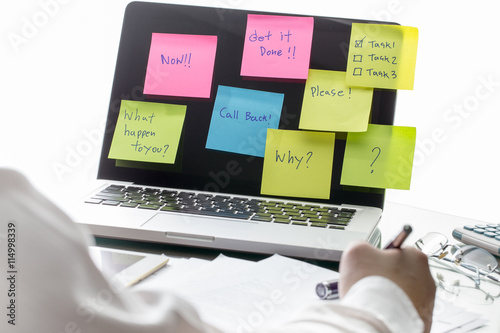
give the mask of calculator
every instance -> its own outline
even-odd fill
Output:
[[[452,233],[453,237],[457,240],[465,244],[477,246],[484,249],[489,252],[498,257],[500,257],[500,223],[498,224],[486,224],[466,225],[463,227],[455,228]]]

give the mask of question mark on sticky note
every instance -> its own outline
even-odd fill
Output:
[[[313,154],[313,152],[309,151],[311,152],[309,152],[305,155],[309,155],[309,157],[306,162],[306,166],[307,164],[311,158]],[[308,169],[308,166],[307,167]]]
[[[371,168],[380,155],[381,151],[381,148],[377,147],[374,147],[372,150],[373,153],[377,148],[378,152],[377,155],[373,161],[370,165]],[[372,168],[371,172],[372,174],[374,170]]]

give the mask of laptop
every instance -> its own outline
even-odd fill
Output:
[[[311,69],[346,71],[351,26],[353,22],[367,22],[358,20],[170,4],[131,2],[125,12],[97,178],[105,184],[83,198],[73,213],[76,222],[87,226],[91,233],[98,237],[179,245],[192,247],[265,254],[278,254],[315,260],[338,261],[343,251],[352,240],[365,240],[375,245],[381,240],[377,225],[383,212],[385,189],[341,185],[340,181],[347,134],[339,132],[335,135],[332,166],[327,179],[327,193],[319,196],[307,191],[284,194],[272,189],[294,182],[302,182],[299,175],[277,184],[269,179],[266,192],[262,194],[265,158],[253,152],[235,151],[223,147],[223,142],[241,141],[240,133],[226,134],[223,127],[213,128],[214,113],[222,118],[236,118],[248,115],[215,107],[224,88],[270,93],[281,98],[275,130],[304,132],[299,125],[306,80],[294,78],[268,78],[241,74],[247,21],[251,15],[301,18],[306,17],[314,21],[309,64]],[[200,87],[194,88],[195,93],[157,93],[146,78],[151,67],[148,63],[155,35],[160,36],[195,36],[195,45],[203,45],[206,36],[216,37],[216,43],[209,40],[201,54],[213,66],[207,89],[203,74],[188,83],[188,90],[205,82],[205,96]],[[139,116],[145,122],[152,119],[138,114],[135,102],[145,107],[166,105],[169,110],[181,108],[181,122],[176,125],[165,125],[165,131],[178,132],[173,144],[157,147],[155,152],[159,157],[164,147],[176,151],[167,164],[152,159],[128,157],[114,140],[122,119]],[[393,125],[396,99],[396,90],[374,89],[369,123]],[[161,61],[170,65],[189,65],[189,56],[194,56],[197,50],[181,55],[162,54]],[[243,108],[271,102],[266,95],[258,95],[244,103]],[[265,145],[266,135],[261,133],[248,138],[248,145]],[[132,134],[137,138],[152,135],[152,130]],[[265,39],[267,34],[259,35],[256,28],[254,40]],[[258,115],[252,120],[261,122],[270,120]],[[178,78],[172,90],[181,85],[182,78]],[[209,138],[214,139],[215,144],[207,149]],[[134,149],[147,148],[136,144]],[[308,186],[315,193],[315,184]],[[123,106],[130,102],[128,112]],[[282,160],[290,162],[290,155]]]

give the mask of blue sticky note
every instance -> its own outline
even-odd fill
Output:
[[[259,157],[264,157],[267,131],[268,128],[277,129],[279,125],[284,96],[284,94],[261,91],[225,86],[219,86],[214,106],[208,136],[205,148]]]

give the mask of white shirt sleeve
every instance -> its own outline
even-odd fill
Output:
[[[406,294],[399,286],[389,279],[379,276],[370,276],[359,281],[349,290],[347,294],[342,300],[342,304],[345,306],[366,311],[372,313],[376,319],[385,324],[389,332],[420,333],[424,331],[424,324],[413,304]]]
[[[277,333],[281,332],[292,333],[313,333],[338,333],[342,332],[371,333],[393,332],[420,333],[424,331],[424,324],[418,313],[408,297],[400,287],[388,279],[380,276],[370,276],[359,281],[351,288],[341,301],[326,301],[322,304],[311,307],[299,312],[295,319],[282,326],[275,328],[268,332]]]
[[[88,240],[77,224],[73,223],[63,212],[41,195],[19,173],[0,169],[0,267],[2,274],[0,281],[0,332],[109,333],[116,332],[125,333],[194,332],[209,332],[209,327],[202,322],[193,307],[186,302],[170,294],[141,295],[126,290],[118,291],[111,286],[92,262],[88,250]],[[7,273],[10,281],[4,277]],[[9,243],[12,250],[8,252]]]
[[[0,270],[8,278],[0,278],[1,311],[0,332],[36,332],[105,333],[109,332],[136,333],[174,332],[179,333],[216,332],[217,330],[203,323],[193,307],[182,299],[167,293],[135,293],[128,290],[118,291],[111,286],[92,262],[88,252],[89,240],[83,231],[60,210],[40,194],[17,172],[0,169]],[[322,305],[308,308],[292,321],[271,332],[422,332],[423,324],[408,297],[397,285],[382,277],[370,277],[360,281],[352,287],[342,301],[326,302]]]

